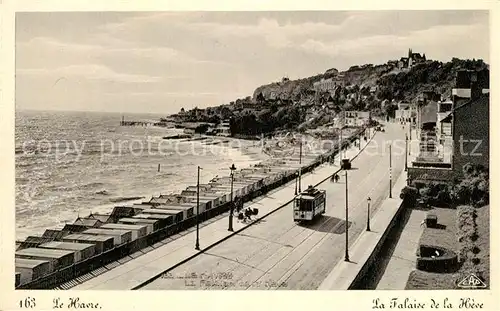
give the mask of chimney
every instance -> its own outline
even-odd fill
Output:
[[[471,100],[475,100],[481,97],[482,91],[482,86],[480,82],[479,84],[478,77],[478,72],[476,71],[474,71],[470,73],[470,82],[471,96]]]

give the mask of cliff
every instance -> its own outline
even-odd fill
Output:
[[[444,98],[448,97],[454,84],[456,72],[460,69],[480,69],[489,67],[481,60],[464,60],[453,58],[449,63],[428,60],[409,69],[399,69],[394,61],[379,65],[367,64],[360,66],[353,66],[347,70],[340,72],[336,68],[327,69],[325,73],[296,80],[285,78],[279,81],[257,87],[252,96],[237,100],[227,105],[199,110],[194,114],[190,112],[185,113],[192,119],[205,119],[209,117],[215,120],[231,118],[231,130],[233,134],[256,135],[283,129],[308,130],[332,122],[335,115],[342,110],[371,110],[375,115],[394,114],[394,105],[382,105],[382,102],[388,103],[401,100],[411,101],[424,91],[432,90],[441,94]],[[339,84],[328,91],[318,91],[314,89],[314,83],[331,77]]]

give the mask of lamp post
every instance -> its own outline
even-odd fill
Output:
[[[197,205],[196,224],[196,239],[195,248],[196,250],[200,250],[199,241],[199,198],[200,172],[201,169],[199,165],[197,171]]]
[[[302,137],[301,137],[299,153],[299,168],[298,185],[298,192],[301,192],[301,166],[302,150]]]
[[[411,149],[412,133],[412,124],[410,120],[409,131],[409,140],[410,146],[408,150],[408,154],[411,155]]]
[[[392,198],[392,145],[393,144],[389,143],[389,177],[389,198]]]
[[[370,231],[371,230],[370,227],[370,207],[371,199],[369,196],[367,199],[367,224],[366,231]]]
[[[233,213],[234,209],[233,194],[233,186],[234,176],[234,172],[236,169],[234,162],[230,168],[231,172],[231,190],[230,194],[231,202],[230,208],[229,223],[228,231],[234,232],[233,231]]]
[[[295,175],[296,176],[295,181],[295,195],[299,194],[298,193],[297,189],[298,181],[298,172],[296,172]]]
[[[345,223],[345,259],[343,259],[347,262],[349,262],[348,242],[348,229],[349,225],[348,216],[348,179],[347,170],[343,170],[345,171],[345,189],[346,193],[345,200],[345,214],[346,218]]]
[[[405,142],[405,171],[409,170],[408,169],[408,164],[407,166],[408,158],[408,135],[406,135]]]

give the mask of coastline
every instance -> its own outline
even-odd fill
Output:
[[[201,135],[185,140],[178,140],[182,143],[191,143],[195,147],[207,147],[217,154],[224,154],[224,158],[229,159],[237,168],[237,172],[243,169],[262,168],[269,167],[279,162],[285,171],[297,169],[299,165],[300,149],[296,140],[293,145],[285,146],[283,152],[274,152],[279,149],[279,144],[284,141],[282,136],[274,136],[264,141],[260,140],[248,140],[230,137]],[[46,218],[42,223],[38,219],[36,227],[19,226],[16,232],[16,240],[20,241],[29,236],[41,236],[46,229],[53,228],[61,229],[66,224],[72,223],[79,217],[87,217],[91,214],[110,214],[115,206],[128,206],[148,200],[154,196],[178,194],[189,186],[193,186],[196,180],[194,168],[191,177],[174,180],[167,178],[166,183],[170,182],[168,189],[164,188],[132,193],[124,193],[117,197],[143,197],[135,200],[124,200],[112,202],[71,210],[59,211],[55,216]],[[330,145],[325,149],[324,140],[315,137],[311,134],[305,134],[291,133],[291,137],[299,136],[305,146],[302,150],[302,167],[312,162],[319,156],[327,152],[337,140],[329,141]],[[200,183],[207,183],[215,177],[229,175],[229,164],[224,167],[212,167],[201,174]],[[356,129],[344,130],[344,140],[354,133]],[[272,154],[264,152],[265,146],[270,146]],[[37,219],[36,215],[29,216],[33,222]],[[213,171],[210,176],[209,171]]]

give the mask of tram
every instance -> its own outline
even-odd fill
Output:
[[[325,213],[326,205],[326,190],[320,190],[310,185],[306,190],[302,192],[295,198],[294,203],[294,221],[298,222],[305,221],[311,221],[317,217]]]

